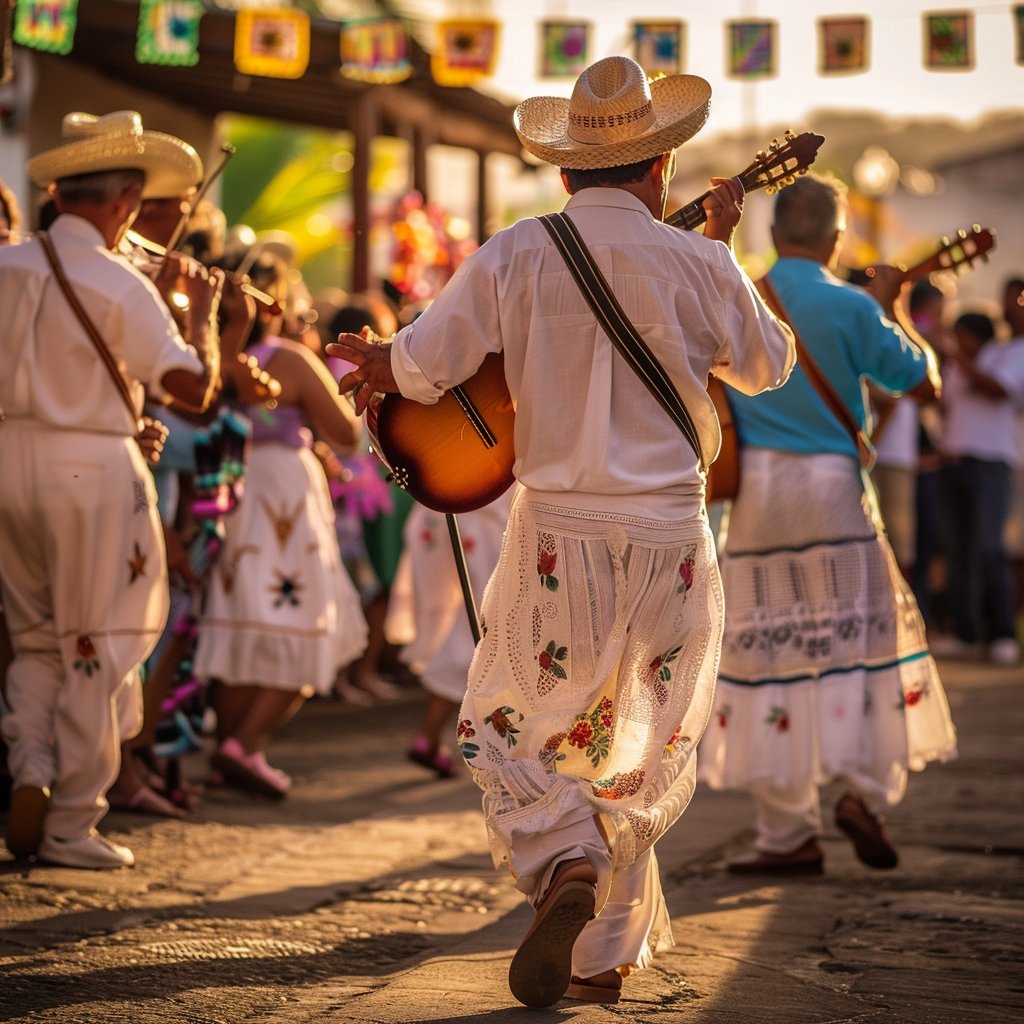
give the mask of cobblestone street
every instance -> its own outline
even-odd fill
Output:
[[[942,666],[962,744],[960,760],[912,776],[907,798],[888,824],[903,858],[895,872],[873,872],[856,861],[848,842],[828,823],[825,876],[781,881],[736,878],[723,872],[723,859],[750,841],[749,798],[699,789],[683,819],[657,848],[677,943],[650,970],[626,980],[623,1002],[613,1008],[566,1002],[544,1012],[517,1007],[507,989],[507,965],[531,915],[511,883],[492,869],[476,790],[466,775],[438,781],[402,756],[425,702],[414,687],[397,703],[357,710],[331,701],[314,701],[287,727],[271,752],[273,761],[296,777],[288,800],[276,804],[229,790],[211,790],[187,821],[163,820],[112,811],[103,829],[134,849],[138,865],[129,871],[91,872],[0,860],[0,1021],[31,1024],[183,1024],[303,1024],[546,1021],[792,1024],[854,1022],[905,1024],[1004,1024],[1024,1017],[1024,672],[948,662]],[[201,778],[206,764],[198,756],[185,764],[190,777]]]

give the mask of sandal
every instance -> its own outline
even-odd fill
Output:
[[[514,997],[526,1006],[537,1007],[551,1006],[565,995],[572,981],[572,947],[585,926],[594,916],[596,893],[593,868],[584,858],[565,862],[557,868],[547,891],[538,905],[533,923],[520,945],[509,967],[509,987]]]
[[[408,759],[426,768],[433,770],[440,778],[452,778],[455,774],[455,765],[450,751],[446,748],[440,747],[432,743],[425,736],[417,736],[407,751]]]
[[[619,970],[613,969],[584,979],[573,975],[564,997],[585,1001],[606,1004],[614,1004],[620,1001],[623,976]]]
[[[212,755],[211,765],[222,774],[226,782],[245,790],[280,799],[286,795],[291,786],[291,779],[286,773],[270,766],[262,752],[247,753],[236,739],[229,737],[222,742],[217,752]]]
[[[180,819],[185,817],[185,811],[180,807],[144,782],[129,799],[112,792],[106,794],[108,804],[111,809],[163,817]]]

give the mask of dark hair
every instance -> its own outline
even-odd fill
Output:
[[[638,162],[611,167],[585,170],[566,168],[560,170],[566,177],[570,191],[574,193],[589,187],[611,186],[641,182],[650,171],[657,157],[653,157]]]
[[[990,341],[995,335],[995,326],[992,318],[981,312],[967,312],[959,316],[955,322],[954,327],[967,333],[978,340],[981,345]]]
[[[368,302],[351,301],[347,304],[341,307],[334,313],[329,322],[328,331],[332,340],[342,333],[358,334],[364,326],[369,326],[377,335],[382,331],[376,313]]]

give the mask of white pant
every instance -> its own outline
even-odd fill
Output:
[[[517,838],[513,845],[513,863],[519,874],[519,887],[535,907],[546,891],[556,867],[563,861],[585,856],[597,873],[596,916],[584,928],[573,948],[573,975],[589,977],[626,965],[642,968],[649,965],[657,948],[671,944],[671,926],[661,887],[657,862],[653,848],[647,850],[628,866],[613,872],[610,851],[594,819],[591,815],[570,827],[550,830]]]
[[[66,840],[84,837],[106,811],[105,792],[118,775],[120,742],[141,727],[141,689],[138,667],[154,647],[166,620],[169,599],[165,556],[153,482],[136,444],[131,438],[50,430],[31,420],[8,419],[0,427],[0,582],[14,656],[6,677],[6,712],[1,720],[13,785],[49,786],[53,793],[45,825],[47,835]]]
[[[795,850],[808,840],[822,835],[823,825],[819,787],[811,780],[784,786],[765,780],[756,780],[749,785],[756,807],[754,848],[765,853],[786,854]],[[872,791],[864,779],[852,780],[846,779],[846,790],[861,797],[872,812],[876,814],[884,802],[884,793]]]

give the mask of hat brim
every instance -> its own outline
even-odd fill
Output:
[[[653,80],[650,85],[654,124],[641,135],[625,140],[594,145],[579,142],[568,135],[570,99],[558,97],[534,97],[521,102],[514,112],[514,128],[525,150],[540,159],[559,167],[574,169],[595,169],[629,164],[654,157],[677,148],[695,135],[707,121],[710,107],[711,86],[704,78],[690,75],[676,75]]]
[[[37,155],[27,162],[26,170],[33,183],[43,189],[63,177],[113,170],[138,169],[146,173],[142,198],[158,198],[184,195],[199,184],[203,175],[202,163],[195,149],[183,140],[161,132],[142,131],[141,135],[117,134],[99,134],[76,139]]]

